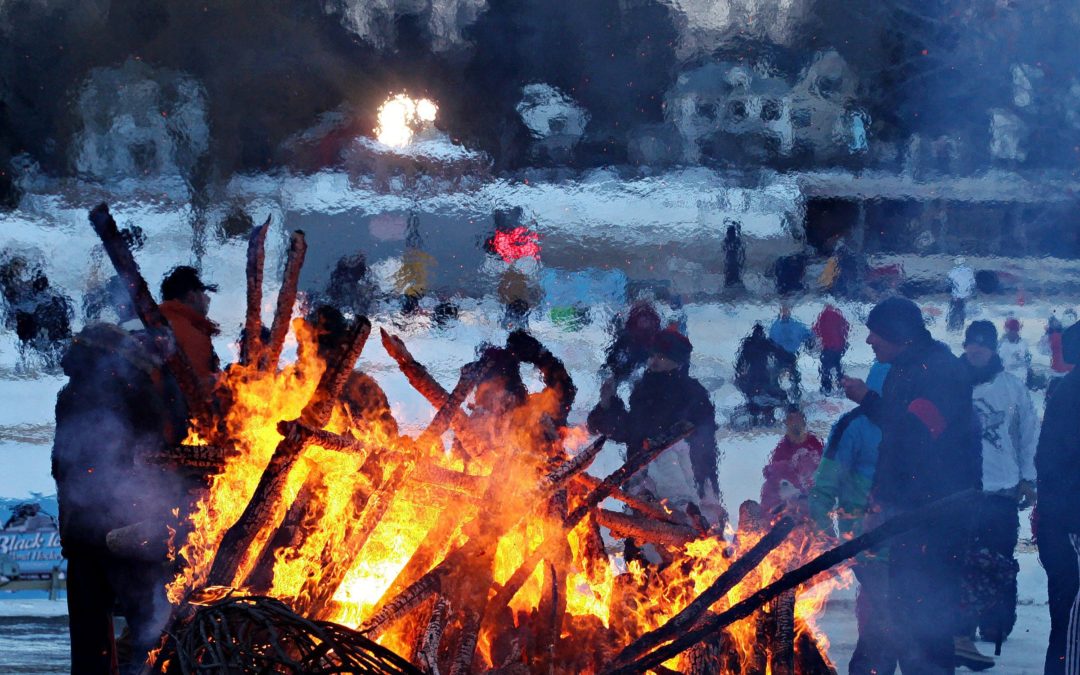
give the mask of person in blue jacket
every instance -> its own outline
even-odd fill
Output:
[[[812,338],[812,332],[806,325],[791,316],[791,309],[789,305],[783,304],[780,309],[780,316],[771,324],[768,337],[782,349],[783,361],[782,368],[790,374],[793,400],[798,400],[800,396],[800,377],[797,365],[798,353],[803,346],[809,343]]]
[[[880,428],[869,419],[861,407],[857,407],[839,418],[830,431],[822,459],[816,472],[809,498],[810,515],[820,530],[831,535],[834,530],[834,515],[836,532],[842,540],[858,536],[874,524],[867,514],[882,435]],[[885,549],[875,549],[860,557],[854,569],[859,585],[855,607],[858,630],[858,640],[849,664],[849,674],[866,675],[895,672],[897,657],[889,632],[888,597],[888,572]],[[875,363],[868,374],[866,384],[870,390],[880,394],[890,367],[888,363]]]

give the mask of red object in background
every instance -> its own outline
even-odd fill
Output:
[[[519,226],[509,231],[496,231],[493,242],[493,247],[495,251],[505,262],[509,263],[524,257],[532,257],[539,260],[541,247],[538,241],[539,237],[538,233],[534,232],[523,226]]]

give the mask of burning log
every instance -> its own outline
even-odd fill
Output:
[[[634,510],[653,519],[665,522],[671,522],[671,515],[660,505],[654,504],[640,498],[631,495],[620,489],[611,489],[609,497],[622,502]],[[594,490],[603,482],[598,477],[583,473],[574,477],[574,481],[585,486],[588,490]]]
[[[166,329],[172,334],[171,327],[154,300],[135,260],[109,211],[107,204],[101,203],[90,212],[89,218],[119,276],[124,282],[130,293],[133,307],[143,324],[150,329]],[[180,349],[172,349],[166,359],[166,365],[175,378],[185,400],[189,414],[208,429],[211,416],[210,395],[206,387],[194,370],[184,351]]]
[[[656,630],[644,635],[623,649],[613,661],[616,666],[631,663],[657,646],[672,639],[693,627],[712,605],[722,598],[750,572],[762,562],[764,558],[781,544],[795,526],[794,520],[788,516],[779,520],[769,533],[763,537],[743,555],[738,558],[716,579],[714,583],[681,611]]]
[[[598,509],[596,513],[596,522],[600,525],[608,528],[614,536],[661,544],[667,546],[681,546],[697,538],[697,531],[688,527],[667,522],[612,511],[604,509]]]
[[[277,298],[277,303],[268,341],[261,356],[260,364],[263,369],[276,369],[288,330],[297,294],[299,277],[306,253],[307,247],[304,232],[298,230],[291,235],[282,285]]]
[[[430,619],[421,635],[421,639],[415,653],[415,660],[423,672],[432,675],[439,675],[438,658],[439,647],[450,611],[449,601],[438,595],[434,601]]]
[[[254,228],[250,234],[247,255],[246,273],[247,287],[245,324],[243,340],[241,344],[239,361],[241,365],[249,364],[262,346],[261,339],[262,324],[261,313],[265,251],[265,242],[270,223],[269,215],[263,225]]]
[[[795,589],[785,591],[772,601],[772,612],[775,630],[771,643],[772,647],[769,659],[769,670],[774,675],[795,675]]]
[[[312,469],[277,530],[271,537],[261,556],[243,585],[253,593],[263,594],[269,591],[272,586],[274,565],[280,551],[297,550],[306,537],[304,523],[317,523],[325,505],[319,498],[324,478],[323,472],[316,467]]]
[[[146,520],[124,527],[111,530],[106,534],[106,545],[110,553],[121,559],[136,560],[161,564],[167,560],[168,552],[168,533],[164,524],[156,520]]]
[[[606,443],[606,436],[600,436],[589,445],[572,458],[558,465],[547,474],[546,479],[552,486],[561,485],[572,477],[585,476],[584,471],[589,467]]]
[[[438,408],[444,406],[450,395],[434,378],[427,369],[414,358],[400,338],[389,333],[384,329],[380,329],[381,341],[386,351],[395,361],[412,386],[434,406]]]
[[[465,617],[458,646],[451,664],[450,675],[469,675],[479,636],[479,631],[481,623],[481,613],[477,611],[470,611]]]
[[[628,458],[622,466],[599,483],[577,508],[567,516],[566,523],[567,529],[571,529],[590,511],[597,506],[615,490],[620,488],[635,474],[665,451],[690,435],[693,430],[692,425],[684,424],[674,433],[673,437],[665,441],[655,442]]]
[[[216,445],[196,445],[187,444],[174,447],[169,447],[157,452],[147,454],[140,457],[145,464],[165,466],[175,468],[205,469],[214,472],[220,471],[228,459],[234,452],[233,448]]]
[[[287,476],[307,443],[303,425],[290,427],[290,432],[277,446],[252,497],[240,518],[227,531],[215,557],[208,579],[210,585],[232,585],[239,573],[245,573],[246,562],[258,556],[258,551],[252,550],[255,537],[279,508]],[[334,366],[327,367],[313,396],[299,417],[307,426],[322,427],[328,420],[333,403],[365,343],[370,331],[370,322],[361,317],[352,328],[345,348]]]
[[[627,675],[646,671],[673,658],[708,636],[748,616],[784,592],[795,588],[834,566],[897,535],[925,524],[933,519],[955,514],[957,509],[969,507],[979,493],[975,490],[966,490],[894,517],[876,528],[823,553],[726,610],[699,623],[692,629],[675,638],[672,642],[630,663],[606,671],[606,675]]]

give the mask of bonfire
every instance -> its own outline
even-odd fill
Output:
[[[260,672],[589,673],[835,673],[826,655],[827,642],[814,623],[832,589],[850,581],[840,562],[927,517],[924,509],[836,547],[790,515],[761,514],[749,503],[742,508],[738,532],[719,532],[623,490],[632,476],[692,430],[675,428],[602,479],[585,472],[606,443],[581,429],[552,426],[557,400],[536,394],[508,415],[478,420],[463,408],[491,366],[482,358],[462,366],[458,382],[448,389],[435,380],[398,337],[381,330],[381,342],[410,382],[436,409],[429,426],[415,438],[355,421],[339,397],[371,334],[369,319],[357,316],[341,348],[325,360],[319,357],[312,328],[301,319],[291,323],[306,248],[302,231],[293,233],[274,317],[265,340],[260,316],[266,223],[252,230],[248,250],[246,323],[239,361],[224,372],[216,392],[206,391],[178,350],[169,363],[193,414],[189,440],[166,459],[174,464],[207,470],[206,485],[171,546],[180,573],[167,589],[174,611],[161,648],[151,655],[148,672]],[[105,205],[91,212],[91,220],[148,328],[167,327]],[[664,550],[663,566],[615,565],[601,530]],[[295,363],[278,364],[290,327],[300,347]],[[610,498],[623,502],[620,509],[607,508]]]

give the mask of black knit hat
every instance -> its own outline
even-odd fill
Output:
[[[198,271],[192,266],[177,266],[166,276],[161,285],[161,296],[164,301],[183,298],[189,291],[207,291],[216,292],[219,288],[214,284],[205,284],[201,281]]]
[[[968,327],[965,334],[964,346],[971,344],[979,345],[987,348],[992,351],[996,351],[998,346],[998,337],[996,328],[990,321],[982,320],[978,320],[971,323]]]
[[[1064,331],[1062,338],[1062,357],[1065,362],[1076,366],[1080,366],[1080,322],[1077,322]]]
[[[905,298],[897,297],[892,297],[878,303],[870,312],[865,323],[870,330],[891,343],[898,344],[906,344],[929,335],[924,323],[921,311],[913,302]]]

